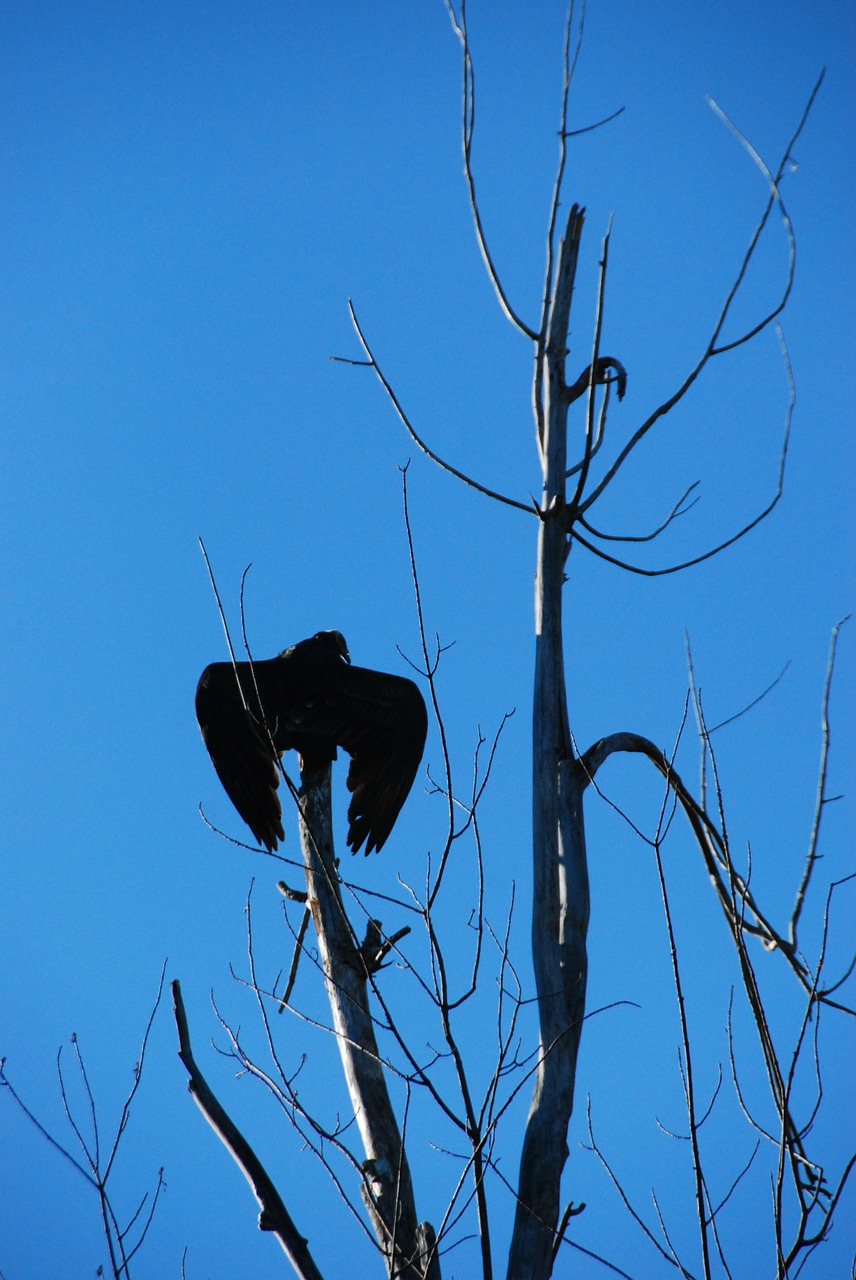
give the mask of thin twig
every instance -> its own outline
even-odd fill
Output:
[[[473,217],[478,245],[489,277],[504,315],[517,329],[532,340],[538,339],[535,331],[523,321],[512,306],[500,279],[489,248],[480,212],[472,166],[472,147],[475,117],[475,97],[474,70],[470,49],[466,21],[466,0],[461,0],[459,19],[450,0],[445,0],[447,9],[453,30],[461,45],[462,53],[462,123],[461,127],[465,177],[467,182],[470,206]]]
[[[735,533],[700,555],[688,559],[667,567],[650,569],[632,564],[611,555],[582,536],[575,527],[570,535],[599,558],[638,575],[649,577],[663,576],[682,571],[711,559],[743,538],[767,518],[778,504],[784,491],[784,479],[794,407],[796,402],[793,375],[789,357],[782,333],[777,329],[783,356],[789,389],[789,396],[782,447],[780,453],[776,488],[772,498],[762,510]],[[603,483],[580,505],[583,513],[589,508],[594,497],[602,491],[604,487]]]
[[[687,506],[683,505],[691,492],[700,485],[696,480],[687,489],[660,525],[650,533],[642,535],[631,535],[609,534],[597,529],[583,516],[579,517],[580,522],[593,536],[605,541],[636,542],[647,542],[655,539],[677,518],[685,514],[694,507],[699,500],[697,495]]]
[[[802,131],[823,79],[823,72],[813,90],[797,127],[789,140],[775,177],[750,145],[745,143],[748,152],[764,177],[769,189],[769,199],[717,318],[704,351],[677,390],[654,410],[630,438],[600,482],[586,499],[584,510],[590,507],[606,489],[628,457],[659,419],[665,416],[682,400],[711,359],[749,341],[763,329],[774,322],[785,306],[791,291],[794,276],[795,242],[792,224],[781,199],[779,184],[788,164],[791,153]],[[735,297],[746,275],[762,232],[767,223],[771,210],[777,204],[782,215],[789,246],[789,263],[784,286],[778,303],[762,320],[728,344],[717,345]],[[742,137],[736,129],[736,136]]]
[[[377,362],[357,319],[353,303],[349,300],[349,312],[356,332],[367,358],[367,362],[383,387],[399,418],[416,445],[433,461],[443,469],[479,492],[499,502],[530,514],[535,514],[531,506],[506,496],[481,484],[447,462],[434,452],[417,433],[393,389]],[[332,358],[341,363],[357,363],[337,357]]]
[[[821,724],[821,748],[815,808],[806,859],[802,877],[797,891],[789,925],[789,941],[796,948],[798,924],[813,871],[819,856],[818,846],[821,821],[828,799],[826,793],[830,741],[829,708],[838,639],[841,627],[850,619],[849,613],[833,627],[822,699]]]

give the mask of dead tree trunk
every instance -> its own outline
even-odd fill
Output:
[[[418,1224],[409,1165],[385,1079],[368,1000],[367,963],[355,937],[342,902],[340,882],[333,850],[331,811],[331,770],[329,764],[324,770],[303,775],[300,796],[300,834],[307,881],[308,903],[312,912],[340,1057],[365,1155],[362,1195],[386,1260],[388,1274],[406,1280],[423,1280],[426,1273],[422,1253],[431,1234],[427,1224]],[[430,1276],[439,1280],[437,1264]]]
[[[540,438],[543,481],[535,592],[535,680],[533,718],[533,957],[540,1021],[539,1061],[521,1157],[516,1218],[508,1269],[509,1280],[540,1280],[550,1275],[556,1240],[561,1179],[568,1152],[566,1136],[573,1105],[576,1061],[584,1012],[587,970],[586,937],[589,914],[589,895],[582,807],[583,780],[574,758],[569,731],[562,637],[562,590],[568,543],[566,495],[568,389],[564,375],[569,314],[584,214],[574,206],[560,244],[547,322],[536,360],[535,404],[542,406]]]

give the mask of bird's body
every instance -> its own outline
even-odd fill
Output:
[[[283,838],[277,759],[287,749],[299,751],[303,775],[326,767],[342,747],[351,757],[347,786],[352,793],[347,844],[356,852],[365,841],[367,854],[382,847],[410,790],[422,756],[427,730],[427,712],[417,685],[405,678],[352,666],[345,641],[339,631],[322,632],[287,649],[271,660],[236,663],[212,663],[202,672],[196,692],[196,712],[203,739],[226,792],[258,841],[273,851]]]

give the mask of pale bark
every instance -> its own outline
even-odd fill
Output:
[[[307,1242],[298,1230],[273,1183],[255,1152],[219,1102],[201,1072],[193,1056],[187,1019],[178,980],[172,982],[174,1013],[179,1039],[179,1056],[189,1075],[188,1089],[205,1117],[229,1151],[249,1182],[260,1208],[258,1227],[276,1236],[301,1280],[323,1280],[311,1254]]]
[[[508,1280],[541,1280],[551,1274],[559,1212],[561,1178],[568,1153],[566,1136],[573,1105],[577,1053],[584,1014],[587,970],[586,939],[589,911],[589,893],[582,808],[585,779],[573,756],[568,721],[562,637],[562,591],[567,543],[567,513],[565,505],[568,389],[564,377],[569,312],[583,219],[582,212],[574,206],[559,251],[545,341],[536,366],[535,403],[543,406],[542,464],[543,482],[535,595],[536,646],[533,721],[533,957],[540,1021],[540,1056],[521,1157],[516,1218],[508,1268]]]
[[[303,776],[300,797],[300,834],[307,879],[308,904],[312,912],[339,1051],[357,1126],[365,1150],[363,1196],[390,1274],[409,1280],[422,1280],[425,1272],[421,1256],[426,1243],[426,1224],[418,1225],[411,1177],[403,1143],[385,1079],[369,1005],[366,965],[343,906],[333,847],[331,816],[331,771],[329,765],[324,770]],[[439,1280],[437,1265],[429,1274]]]

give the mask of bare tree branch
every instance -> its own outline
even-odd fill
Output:
[[[833,627],[822,701],[821,728],[821,751],[815,808],[804,871],[797,891],[789,926],[789,940],[796,949],[798,924],[813,871],[819,856],[818,845],[821,821],[825,807],[830,801],[826,794],[830,740],[829,717],[829,705],[838,639],[841,627],[851,618],[849,614]]]
[[[587,456],[590,461],[597,455],[605,439],[605,428],[612,386],[616,385],[618,395],[621,400],[626,392],[626,372],[620,362],[610,357],[600,357],[594,372],[596,384],[605,386],[593,442]],[[592,368],[590,364],[583,371],[578,379],[567,391],[567,395],[569,404],[589,389],[592,378]],[[569,468],[566,473],[566,479],[580,471],[586,456]]]
[[[642,753],[651,761],[672,787],[689,821],[726,918],[737,928],[737,932],[757,935],[769,947],[780,950],[804,987],[808,989],[811,985],[805,969],[788,941],[771,924],[754,898],[747,882],[733,866],[726,841],[712,820],[693,797],[663,752],[647,739],[639,735],[624,732],[613,734],[593,744],[580,758],[580,767],[587,780],[593,783],[598,769],[610,755],[616,752]],[[746,911],[751,912],[752,920],[746,918]]]
[[[661,854],[661,839],[664,817],[670,798],[671,787],[668,778],[653,846],[669,944],[670,959],[679,1018],[683,1051],[684,1088],[689,1126],[689,1136],[692,1149],[697,1221],[699,1229],[704,1280],[710,1280],[711,1274],[705,1203],[705,1190],[699,1142],[700,1121],[696,1111],[692,1051],[676,940]],[[671,771],[683,727],[682,723],[669,764]]]
[[[692,491],[698,487],[699,482],[695,481],[684,492],[663,522],[650,533],[642,535],[627,535],[609,534],[597,529],[588,521],[583,516],[579,517],[579,522],[593,536],[604,541],[643,542],[652,541],[656,538],[671,524],[673,520],[687,513],[699,500],[698,496],[685,506],[683,506]]]
[[[584,219],[578,203],[558,220],[570,138],[569,97],[586,15],[570,1],[565,29],[558,165],[549,216],[542,311],[536,331],[512,307],[488,244],[474,174],[475,86],[465,1],[444,0],[462,55],[461,125],[464,171],[479,249],[504,316],[536,346],[532,399],[543,488],[529,505],[490,489],[435,454],[417,433],[373,354],[350,303],[350,313],[365,359],[345,362],[371,368],[414,443],[437,465],[486,497],[538,516],[533,719],[533,950],[536,996],[525,995],[510,952],[512,897],[504,934],[485,919],[485,881],[479,812],[505,718],[492,741],[478,729],[470,783],[456,789],[435,677],[444,646],[427,640],[403,468],[404,511],[418,619],[421,660],[410,664],[427,680],[440,738],[443,765],[427,778],[445,807],[446,828],[418,890],[398,879],[410,902],[374,895],[420,915],[425,931],[401,947],[409,925],[385,933],[365,890],[342,880],[334,854],[330,809],[330,768],[302,776],[300,793],[284,774],[297,807],[308,894],[301,924],[286,919],[295,943],[283,994],[275,995],[283,973],[264,986],[257,976],[249,909],[247,919],[250,978],[274,1066],[253,1064],[234,1030],[221,1017],[234,1058],[267,1086],[329,1171],[339,1192],[368,1235],[370,1220],[390,1278],[439,1280],[441,1252],[455,1248],[471,1220],[477,1220],[483,1280],[494,1277],[488,1197],[492,1173],[511,1189],[516,1204],[507,1280],[548,1280],[576,1208],[561,1196],[581,1031],[585,1017],[589,895],[583,800],[601,765],[615,753],[641,753],[666,780],[652,847],[659,877],[680,1025],[679,1067],[688,1119],[689,1142],[703,1277],[710,1280],[717,1259],[730,1277],[719,1224],[754,1155],[715,1199],[705,1176],[702,1128],[714,1111],[723,1073],[707,1106],[699,1102],[685,985],[661,848],[679,806],[690,823],[734,943],[776,1119],[758,1131],[775,1144],[772,1191],[775,1246],[782,1280],[791,1259],[799,1265],[831,1225],[823,1170],[808,1156],[805,1145],[823,1096],[817,1053],[821,1009],[840,1008],[822,985],[830,893],[820,959],[811,967],[796,950],[797,923],[816,862],[821,811],[826,802],[830,665],[824,700],[824,736],[815,819],[788,937],[777,932],[750,890],[752,865],[739,872],[732,854],[717,766],[693,676],[693,696],[704,765],[714,777],[715,807],[695,800],[674,768],[677,743],[669,755],[638,734],[612,733],[579,755],[570,727],[563,646],[562,590],[567,556],[574,539],[603,560],[647,577],[671,573],[711,558],[756,528],[782,496],[795,394],[788,353],[780,337],[790,393],[775,494],[760,513],[710,551],[666,568],[640,568],[609,553],[602,543],[651,543],[694,505],[692,484],[653,533],[632,536],[601,532],[587,515],[655,424],[678,405],[709,363],[775,324],[789,297],[794,277],[795,240],[780,181],[819,88],[819,80],[775,175],[719,108],[712,104],[762,173],[769,196],[698,359],[677,388],[629,437],[598,480],[592,464],[603,445],[612,388],[622,399],[628,375],[617,358],[601,355],[610,231],[604,236],[590,354],[576,381],[568,381],[569,320]],[[287,1076],[273,1038],[270,1008],[272,1001],[335,1037],[354,1118],[325,1127],[303,1107],[293,1076]],[[418,1221],[405,1144],[417,1098],[429,1099],[454,1136],[435,1147],[457,1163],[438,1230]],[[749,950],[747,934],[782,952],[806,994],[791,1057],[780,1055]],[[774,306],[733,339],[724,334],[773,210],[783,217],[788,264]],[[466,1018],[493,950],[497,954],[496,1059],[485,1085],[464,1055]],[[472,838],[465,962],[455,967],[445,946],[441,892],[450,888],[465,834]],[[429,1038],[411,1043],[379,971],[391,957],[432,1022]],[[515,1188],[502,1170],[496,1141],[501,1122],[524,1088],[533,1089]],[[323,978],[332,1015],[329,1026],[291,1002],[299,958]],[[659,1230],[631,1213],[670,1267],[691,1278],[670,1235],[672,1210],[651,1191]],[[568,466],[568,409],[586,395],[582,457]],[[807,1118],[795,1102],[798,1065],[813,1052],[816,1078]],[[518,1038],[524,1012],[534,1004],[538,1018],[538,1047],[524,1050]],[[337,1174],[339,1155],[356,1175],[369,1220]],[[797,1231],[788,1245],[783,1225],[792,1192],[797,1201]],[[739,1104],[746,1105],[737,1076],[729,1009],[729,1049]],[[405,1097],[399,1125],[389,1083],[396,1080]],[[348,1129],[360,1134],[365,1160],[346,1145]],[[319,949],[305,942],[311,914]],[[362,914],[366,927],[362,943],[353,921]],[[421,965],[408,953],[421,945]],[[629,1201],[598,1151],[629,1209]]]
[[[130,1280],[130,1263],[147,1237],[164,1183],[163,1169],[159,1170],[146,1217],[140,1227],[136,1226],[151,1193],[146,1192],[123,1228],[107,1187],[131,1113],[131,1107],[140,1083],[149,1037],[162,992],[166,961],[163,963],[154,1004],[148,1018],[134,1070],[134,1082],[124,1101],[106,1164],[102,1168],[99,1124],[95,1100],[77,1036],[72,1034],[71,1040],[81,1084],[86,1100],[91,1139],[87,1139],[76,1117],[63,1076],[61,1048],[57,1055],[57,1073],[64,1114],[81,1148],[83,1159],[78,1159],[44,1127],[13,1087],[5,1071],[5,1059],[0,1060],[0,1086],[8,1091],[22,1112],[49,1144],[75,1168],[97,1192],[102,1228],[114,1280]],[[136,1243],[130,1243],[130,1232],[136,1228]]]
[[[475,96],[474,71],[467,33],[466,14],[466,0],[460,0],[460,18],[456,14],[451,0],[445,0],[447,11],[454,31],[461,45],[462,53],[462,145],[465,174],[478,245],[489,277],[504,315],[522,333],[533,340],[537,340],[537,334],[524,322],[511,305],[500,279],[487,243],[478,202],[472,166],[472,146],[475,117]]]
[[[764,328],[773,323],[786,304],[793,282],[795,255],[795,240],[792,224],[782,202],[778,185],[784,173],[792,151],[802,131],[823,79],[822,73],[811,94],[800,121],[790,139],[774,178],[753,149],[750,154],[767,181],[771,192],[768,203],[754,233],[737,274],[716,321],[704,352],[677,390],[657,407],[635,432],[600,482],[588,496],[582,508],[587,511],[609,485],[626,459],[657,421],[679,403],[712,358],[747,342]],[[718,340],[730,311],[731,305],[745,277],[759,240],[774,205],[778,205],[782,215],[788,240],[790,257],[786,279],[778,304],[758,324],[727,345],[717,346]]]
[[[634,1220],[645,1236],[658,1252],[664,1260],[673,1265],[678,1265],[672,1253],[664,1248],[639,1213],[633,1206],[618,1177],[594,1137],[591,1114],[591,1101],[590,1096],[587,1100],[587,1111],[586,1116],[589,1141],[589,1148],[597,1157],[619,1195],[627,1211]],[[684,1276],[688,1276],[683,1268],[679,1268]]]
[[[574,204],[569,212],[565,236],[560,243],[545,333],[544,355],[536,360],[534,401],[540,397],[544,412],[542,518],[539,524],[535,605],[536,656],[533,719],[533,889],[532,941],[539,1016],[539,1057],[521,1156],[514,1230],[509,1255],[508,1280],[549,1276],[559,1215],[561,1177],[567,1157],[566,1134],[573,1106],[576,1060],[585,1009],[589,896],[582,799],[586,781],[574,764],[568,717],[562,638],[561,600],[566,552],[565,497],[567,400],[564,369],[570,306],[583,223],[582,211]]]
[[[601,548],[597,547],[581,535],[574,526],[570,535],[600,558],[636,574],[651,577],[661,576],[681,571],[710,559],[734,544],[754,529],[774,510],[781,498],[784,490],[784,478],[795,399],[795,390],[790,362],[781,330],[777,330],[784,358],[789,388],[789,400],[786,415],[785,430],[780,454],[776,489],[770,502],[752,519],[731,536],[702,554],[665,568],[648,569],[628,563],[610,555]],[[583,512],[587,509],[591,501],[591,497],[580,505]]]
[[[571,521],[578,509],[585,487],[596,441],[594,427],[595,388],[599,375],[605,378],[607,368],[615,369],[618,362],[608,359],[601,361],[600,346],[603,321],[605,289],[611,221],[603,240],[602,253],[599,265],[599,281],[591,360],[586,381],[588,394],[587,398],[584,452],[574,493],[568,506]],[[622,399],[626,386],[626,375],[622,366],[618,365],[618,396]],[[598,430],[599,439],[603,438],[603,421]],[[603,402],[605,415],[606,395]],[[573,394],[572,389],[569,394],[569,401]]]
[[[357,318],[352,302],[349,300],[349,312],[356,332],[367,358],[367,364],[374,372],[384,389],[402,423],[417,446],[433,461],[446,471],[478,491],[495,500],[530,514],[534,513],[532,507],[487,488],[441,458],[433,451],[417,433],[396,395],[391,385],[380,368],[371,350]],[[356,363],[337,357],[332,357],[340,363]]]
[[[571,84],[581,49],[585,22],[585,0],[582,0],[576,45],[571,56],[571,34],[573,28],[575,1],[569,0],[563,46],[563,81],[560,112],[559,145],[559,156],[549,213],[546,240],[546,261],[540,323],[536,343],[536,377],[533,383],[533,407],[540,461],[543,469],[545,462],[545,429],[542,368],[545,356],[546,340],[554,281],[554,263],[557,250],[556,232],[567,158],[568,124],[568,107]]]
[[[189,1075],[188,1090],[212,1128],[230,1152],[247,1179],[260,1206],[259,1228],[275,1234],[301,1280],[323,1280],[310,1252],[307,1240],[299,1233],[268,1174],[251,1147],[220,1104],[201,1072],[193,1055],[187,1018],[179,983],[176,979],[172,984],[173,1006],[179,1041],[179,1056]]]

